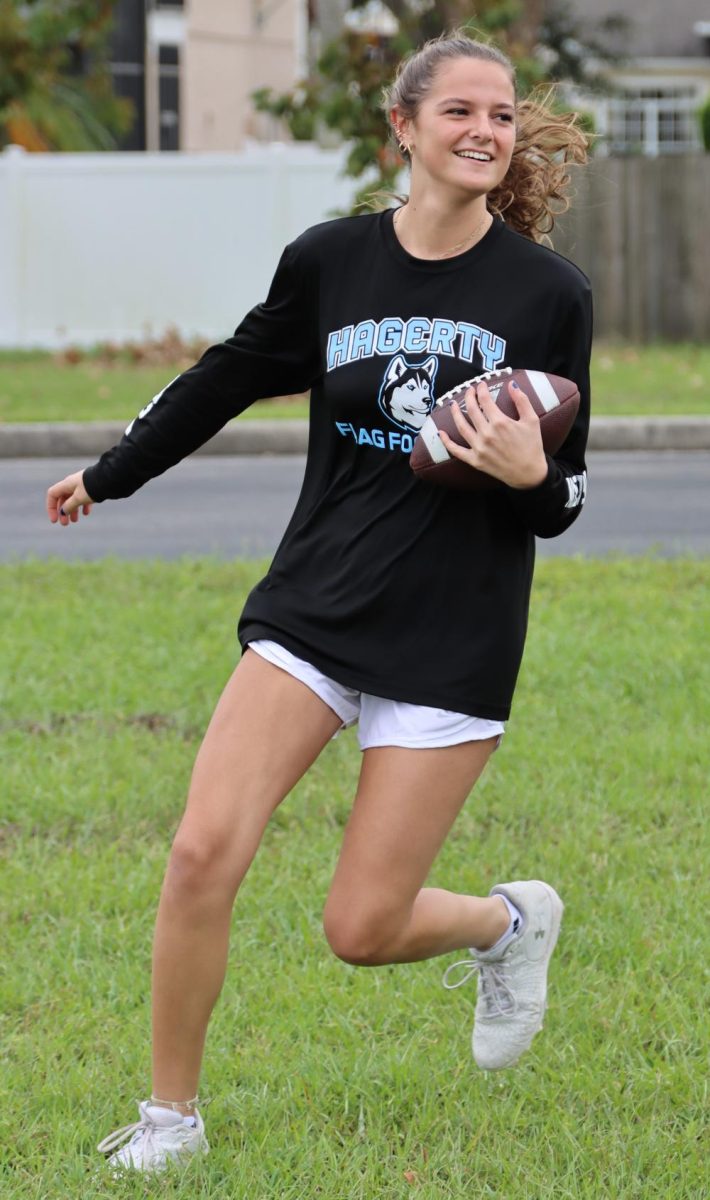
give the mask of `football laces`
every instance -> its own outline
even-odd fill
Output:
[[[457,385],[435,401],[436,407],[443,407],[446,402],[450,403],[454,401],[459,394],[465,392],[472,386],[480,382],[487,382],[494,378],[512,374],[513,368],[509,367],[505,367],[494,371],[486,371]]]

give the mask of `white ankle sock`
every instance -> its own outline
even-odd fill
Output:
[[[169,1113],[176,1115],[181,1116],[183,1123],[192,1127],[196,1127],[197,1123],[196,1117],[193,1115],[189,1115],[180,1114],[178,1110],[166,1107],[162,1105],[151,1105],[152,1108],[156,1108],[160,1111]]]
[[[507,929],[495,943],[490,948],[490,950],[503,948],[518,932],[522,928],[523,922],[523,917],[521,912],[517,908],[504,894],[496,893],[504,902],[508,909],[510,917],[510,921]]]

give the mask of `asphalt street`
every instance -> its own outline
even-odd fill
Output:
[[[3,513],[0,562],[55,556],[66,561],[94,560],[105,556],[172,559],[184,555],[212,554],[220,558],[269,556],[275,549],[297,498],[305,461],[302,456],[251,456],[235,457],[191,457],[128,499],[95,506],[91,515],[68,527],[51,526],[44,511],[46,487],[86,464],[71,459],[8,459],[0,462],[0,501]],[[589,454],[589,495],[583,513],[569,531],[557,539],[537,541],[539,555],[603,555],[611,552],[710,555],[710,452],[632,452],[597,452]]]

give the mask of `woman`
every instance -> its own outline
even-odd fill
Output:
[[[172,847],[157,916],[153,964],[153,1095],[140,1104],[140,1121],[102,1141],[113,1168],[161,1169],[168,1159],[208,1150],[196,1093],[208,1020],[224,980],[232,904],[271,814],[338,730],[358,720],[363,767],[324,915],[325,936],[340,959],[359,965],[411,962],[468,947],[479,984],[472,1049],[478,1066],[493,1070],[515,1063],[543,1023],[548,962],[558,936],[563,904],[551,885],[534,880],[501,883],[483,898],[423,886],[438,851],[505,729],[523,648],[536,536],[556,536],[574,521],[584,500],[591,314],[589,282],[573,265],[538,243],[566,181],[564,157],[584,158],[585,141],[571,117],[555,117],[543,107],[516,103],[513,67],[498,50],[457,34],[428,44],[403,63],[387,100],[392,129],[412,171],[409,200],[397,209],[322,223],[286,246],[266,301],[251,311],[236,331],[158,395],[99,462],[48,489],[49,519],[66,526],[97,501],[125,496],[184,457],[257,398],[311,389],[310,445],[302,494],[270,569],[248,598],[238,629],[244,654],[225,688],[197,756],[185,812]],[[576,380],[582,395],[579,417],[557,457],[545,456],[532,406],[520,391],[512,392],[521,419],[502,416],[483,382],[468,397],[475,421],[459,420],[468,448],[447,445],[452,455],[497,477],[501,486],[487,493],[454,493],[417,481],[407,465],[413,438],[436,397],[461,381],[504,364],[553,372]]]

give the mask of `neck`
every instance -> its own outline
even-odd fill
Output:
[[[434,197],[416,199],[411,193],[408,203],[399,211],[396,222],[396,233],[404,248],[415,257],[424,258],[444,257],[448,254],[461,253],[475,245],[489,229],[492,219],[487,211],[485,196],[479,196],[458,206],[440,204]]]

